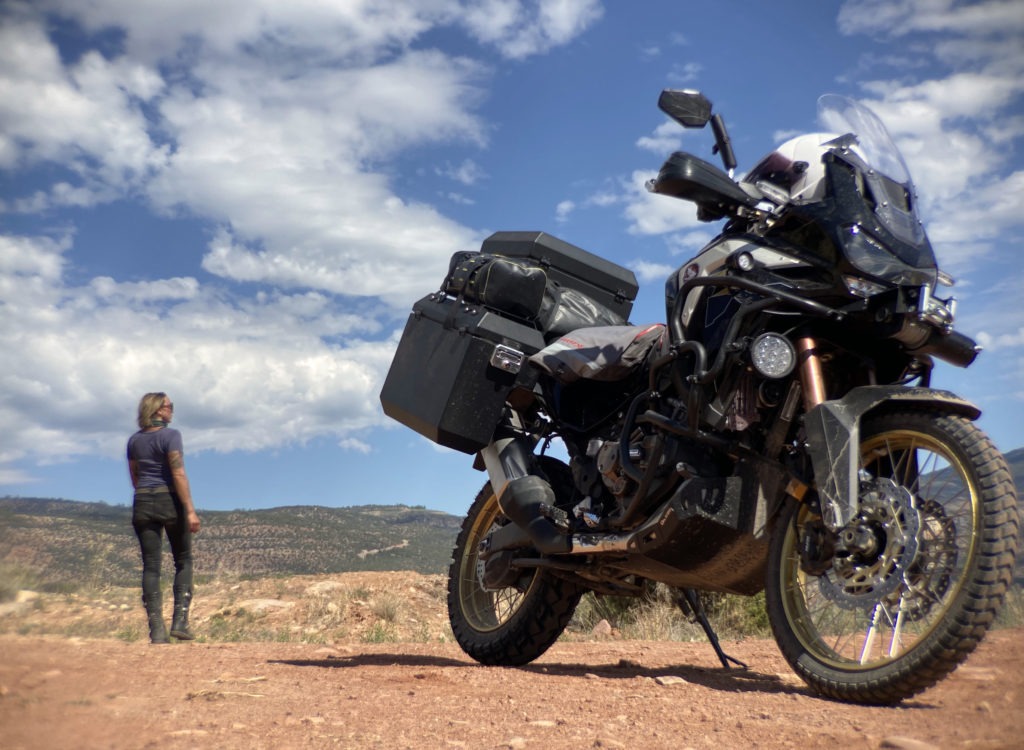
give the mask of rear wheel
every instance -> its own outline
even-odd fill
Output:
[[[468,513],[456,542],[448,579],[448,609],[451,626],[456,639],[465,652],[477,661],[487,665],[518,666],[531,662],[545,652],[557,639],[568,623],[585,589],[541,569],[524,568],[510,576],[503,576],[500,586],[487,586],[484,582],[484,562],[479,555],[479,543],[494,529],[509,522],[502,513],[489,482],[481,490]],[[542,465],[560,501],[572,486],[567,466],[551,459],[544,459]]]
[[[819,514],[806,504],[793,504],[784,512],[773,533],[766,589],[768,614],[777,642],[792,667],[812,688],[833,698],[864,703],[892,705],[939,682],[972,652],[993,621],[1011,580],[1019,519],[1015,490],[1005,460],[985,435],[970,422],[957,416],[902,410],[864,418],[861,428],[861,487],[859,516],[836,536],[826,533]]]

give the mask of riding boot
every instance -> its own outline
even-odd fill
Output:
[[[195,636],[189,629],[188,621],[188,617],[192,593],[189,591],[180,592],[175,590],[175,599],[172,623],[170,634],[173,637],[180,640],[193,640]]]
[[[150,639],[151,644],[166,644],[170,642],[168,636],[162,612],[162,598],[160,593],[148,596],[143,595],[143,602],[147,611]]]

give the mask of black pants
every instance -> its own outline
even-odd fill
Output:
[[[165,530],[169,540],[175,567],[173,590],[176,601],[185,601],[185,594],[192,595],[192,536],[187,524],[183,508],[177,496],[165,489],[156,491],[140,490],[135,493],[133,508],[133,526],[140,544],[143,565],[142,588],[144,601],[155,601],[160,592],[161,561],[163,546],[163,534]]]

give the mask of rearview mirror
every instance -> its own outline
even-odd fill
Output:
[[[701,93],[693,90],[664,90],[660,95],[658,103],[659,108],[682,126],[690,128],[702,128],[707,124],[711,116],[712,103]]]

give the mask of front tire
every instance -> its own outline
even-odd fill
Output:
[[[867,416],[861,424],[861,465],[871,476],[861,497],[861,526],[876,537],[875,555],[838,555],[808,564],[808,553],[821,537],[820,515],[806,504],[793,503],[784,510],[773,532],[766,585],[767,610],[773,633],[787,661],[809,686],[828,697],[865,704],[895,704],[939,682],[972,652],[994,620],[1012,576],[1019,520],[1015,490],[1006,462],[984,433],[962,417],[918,411],[898,411]]]
[[[465,518],[454,549],[448,577],[448,607],[450,623],[456,640],[467,654],[480,663],[492,666],[522,666],[539,657],[557,640],[569,622],[585,589],[542,569],[524,568],[512,585],[496,589],[487,588],[483,582],[483,564],[478,555],[479,544],[495,527],[509,522],[500,509],[496,496],[488,482],[480,491]],[[542,465],[560,501],[572,486],[568,468],[552,459],[542,459]]]

